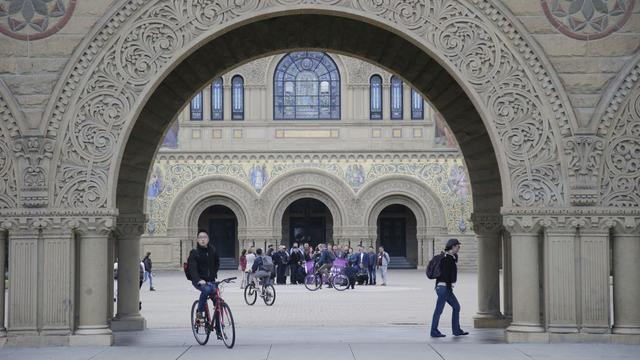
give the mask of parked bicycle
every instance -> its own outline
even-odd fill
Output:
[[[256,288],[255,279],[246,286],[244,292],[244,296],[245,302],[249,305],[254,305],[259,295],[267,306],[272,306],[275,302],[276,297],[276,293],[275,289],[270,280],[261,280],[260,289]]]
[[[191,310],[191,325],[194,336],[196,340],[200,345],[204,345],[208,342],[211,332],[215,330],[218,340],[222,340],[227,348],[233,348],[235,341],[235,325],[231,311],[227,303],[222,299],[220,290],[222,284],[232,283],[237,277],[231,277],[215,283],[216,289],[214,293],[208,297],[205,307],[205,314],[204,318],[197,318],[198,300],[193,303]]]

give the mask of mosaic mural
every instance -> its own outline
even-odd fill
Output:
[[[180,191],[199,178],[212,175],[229,176],[247,184],[259,195],[268,183],[296,169],[319,169],[340,178],[357,193],[363,186],[372,181],[386,176],[400,174],[410,176],[420,180],[439,196],[445,208],[448,232],[453,234],[464,233],[470,229],[469,220],[472,208],[469,183],[462,159],[432,160],[421,160],[417,159],[409,162],[364,160],[356,162],[297,162],[275,161],[249,161],[231,164],[164,161],[156,161],[150,180],[147,193],[148,211],[150,219],[147,230],[149,234],[160,235],[165,234],[168,214],[171,204]]]

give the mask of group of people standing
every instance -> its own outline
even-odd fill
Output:
[[[358,246],[356,251],[348,245],[343,246],[324,244],[319,244],[315,248],[306,243],[301,246],[295,241],[288,251],[285,245],[280,245],[276,251],[273,245],[269,245],[264,255],[272,258],[275,269],[274,274],[276,284],[285,285],[289,277],[289,284],[303,284],[309,269],[306,263],[313,262],[315,271],[322,268],[330,269],[335,259],[346,259],[346,266],[355,268],[359,277],[363,277],[364,285],[377,285],[377,272],[379,272],[382,280],[380,286],[387,286],[387,271],[390,260],[390,256],[381,245],[376,253],[374,247],[369,247],[367,251],[363,246]],[[244,287],[249,280],[256,256],[256,250],[253,246],[242,250],[239,261],[240,270],[243,274],[243,281],[240,287]]]

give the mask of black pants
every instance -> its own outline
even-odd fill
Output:
[[[277,265],[276,272],[276,280],[277,284],[286,284],[286,271],[287,265]]]
[[[292,263],[291,265],[290,263],[290,273],[291,271],[290,282],[292,284],[297,284],[298,282],[298,273],[300,266],[300,265],[296,263]]]

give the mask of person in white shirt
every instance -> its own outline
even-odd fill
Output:
[[[246,259],[247,263],[245,271],[246,276],[245,279],[245,284],[248,285],[251,280],[251,270],[253,266],[255,259],[256,259],[255,250],[254,246],[251,246],[247,252],[246,257]]]

